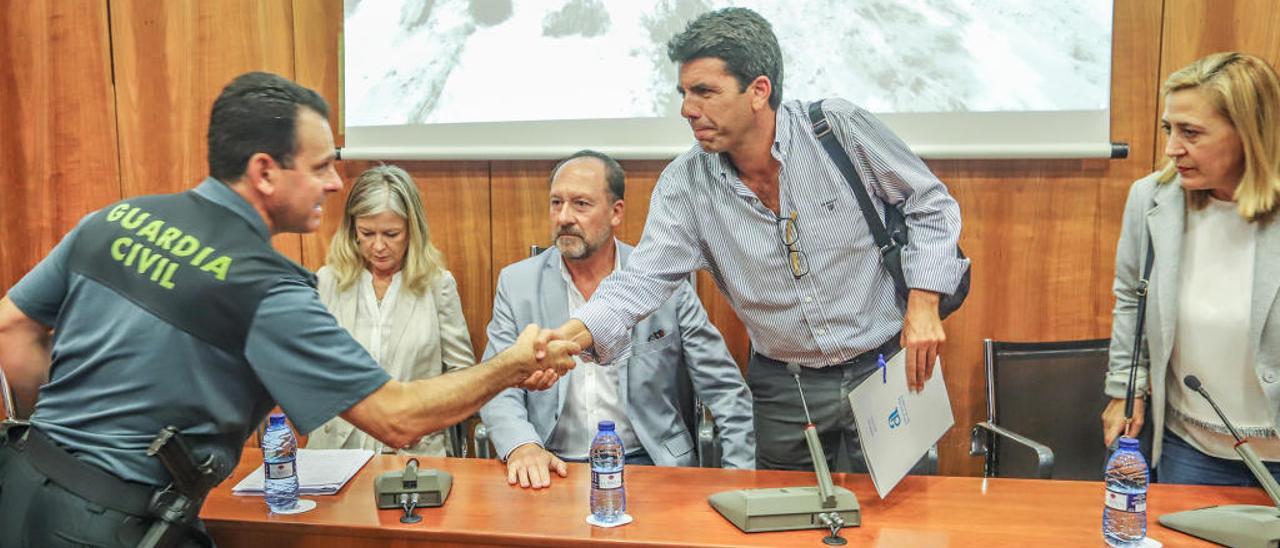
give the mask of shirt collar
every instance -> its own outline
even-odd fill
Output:
[[[799,103],[794,101],[780,104],[775,117],[775,136],[771,151],[776,159],[784,162],[788,153],[790,152],[794,133],[796,129],[796,113]]]
[[[774,140],[771,146],[770,151],[774,158],[784,163],[791,148],[793,133],[796,123],[793,119],[796,106],[798,102],[781,103],[775,114],[775,131]],[[722,152],[712,155],[722,181],[730,181],[729,176],[734,170],[727,153]]]
[[[211,201],[218,205],[230,210],[247,221],[252,228],[265,240],[270,240],[271,236],[265,221],[257,210],[228,185],[211,177],[206,179],[195,188],[194,192],[202,197]]]

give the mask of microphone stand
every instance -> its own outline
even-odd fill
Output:
[[[1280,541],[1280,487],[1249,445],[1247,439],[1243,438],[1210,396],[1195,376],[1189,375],[1183,378],[1186,385],[1206,399],[1236,440],[1235,450],[1271,499],[1274,506],[1248,505],[1234,505],[1216,506],[1162,515],[1158,521],[1165,526],[1199,538],[1230,546],[1253,547],[1273,547]]]
[[[714,509],[745,533],[802,529],[827,528],[831,533],[822,541],[829,545],[843,545],[848,541],[838,535],[840,528],[861,525],[860,505],[850,490],[833,484],[824,452],[808,410],[799,378],[800,366],[788,363],[787,369],[796,379],[806,420],[804,435],[814,467],[817,486],[733,490],[712,494],[708,501]]]

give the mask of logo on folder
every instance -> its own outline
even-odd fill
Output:
[[[887,422],[890,430],[892,430],[909,423],[909,416],[907,413],[904,397],[899,396],[898,401],[898,405],[894,407],[888,416]]]

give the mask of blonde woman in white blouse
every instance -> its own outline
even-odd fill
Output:
[[[1209,55],[1172,74],[1163,86],[1167,165],[1160,171],[1136,182],[1130,191],[1117,252],[1114,315],[1110,367],[1105,390],[1113,399],[1102,415],[1106,443],[1122,434],[1135,437],[1143,427],[1143,407],[1149,402],[1153,424],[1153,462],[1158,482],[1256,486],[1256,482],[1234,451],[1235,440],[1206,400],[1183,385],[1184,376],[1196,375],[1274,475],[1280,476],[1280,245],[1276,213],[1280,206],[1280,78],[1264,60],[1252,55],[1228,52]],[[1145,341],[1137,374],[1137,395],[1132,423],[1126,426],[1123,409],[1135,338],[1138,282],[1149,244],[1154,251],[1144,327]]]
[[[320,298],[334,316],[393,378],[402,382],[431,377],[474,364],[474,356],[453,276],[445,268],[441,252],[432,244],[418,188],[407,172],[396,166],[380,166],[365,171],[356,180],[347,199],[341,224],[331,243],[326,265],[317,272]],[[382,452],[394,451],[337,417],[310,434],[307,448],[362,448]],[[449,443],[447,431],[431,433],[401,452],[420,455],[445,456]]]

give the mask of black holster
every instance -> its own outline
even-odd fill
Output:
[[[169,548],[175,546],[178,541],[187,537],[191,525],[197,518],[205,498],[211,489],[218,483],[216,462],[210,457],[201,463],[197,462],[176,427],[169,426],[161,430],[148,449],[146,454],[158,458],[173,480],[168,486],[153,493],[148,504],[149,514],[156,519],[139,544],[139,548]]]
[[[34,469],[70,493],[100,506],[153,521],[151,529],[144,538],[144,543],[156,533],[151,547],[171,547],[193,539],[203,546],[212,546],[211,540],[193,526],[207,490],[197,499],[187,499],[187,504],[169,502],[168,488],[158,490],[142,484],[127,481],[75,457],[59,446],[34,427],[9,427],[6,436],[16,452],[22,454]],[[173,512],[178,507],[185,508],[184,512]]]

